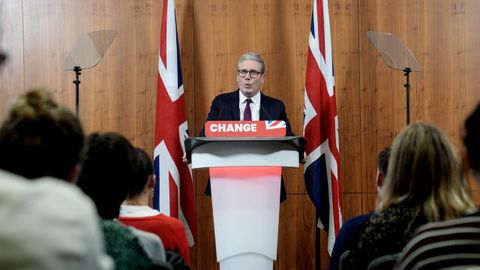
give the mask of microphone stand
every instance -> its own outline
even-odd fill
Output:
[[[410,87],[409,74],[411,73],[411,69],[409,67],[405,67],[403,70],[406,81],[407,82],[403,85],[406,89],[406,123],[408,127],[410,120]]]
[[[75,106],[76,116],[79,117],[79,86],[81,82],[79,79],[81,74],[82,68],[79,66],[75,66],[73,70],[75,73],[75,79],[73,82],[75,85]]]

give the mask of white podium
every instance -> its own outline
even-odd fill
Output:
[[[248,269],[269,270],[273,269],[273,262],[277,256],[278,231],[281,176],[282,167],[298,167],[303,156],[304,138],[295,136],[293,137],[203,137],[190,138],[185,141],[187,156],[191,161],[193,169],[204,168],[209,168],[212,196],[212,201],[217,261],[220,263],[220,270]]]

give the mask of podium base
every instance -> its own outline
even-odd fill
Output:
[[[243,270],[247,269],[252,270],[273,270],[273,260],[265,256],[259,254],[251,253],[245,253],[230,257],[220,261],[220,270]]]
[[[272,262],[277,256],[278,231],[281,176],[282,167],[217,167],[209,169],[211,178],[212,204],[214,216],[214,226],[217,261],[221,262],[229,260],[228,265],[233,265],[231,269],[271,269]],[[257,264],[252,261],[252,265],[266,265],[260,261],[268,259],[270,268],[246,267],[242,259],[248,259],[252,256],[258,256],[262,257]],[[234,263],[238,265],[237,268],[233,267]]]

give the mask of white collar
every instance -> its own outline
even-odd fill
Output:
[[[144,205],[126,205],[122,204],[120,208],[120,216],[129,217],[137,217],[154,216],[160,214],[159,211],[148,206]]]
[[[255,105],[259,105],[261,100],[261,94],[259,90],[256,95],[249,98],[251,99],[253,104]],[[248,97],[246,97],[239,89],[239,103],[242,104],[243,104]]]

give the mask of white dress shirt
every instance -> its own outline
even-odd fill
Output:
[[[260,111],[261,105],[260,107],[261,98],[261,94],[259,90],[256,95],[250,98],[253,101],[250,104],[251,111],[252,115],[252,121],[258,121],[260,117]],[[243,95],[243,94],[240,90],[239,93],[239,100],[240,116],[240,120],[243,121],[244,113],[245,108],[247,103],[246,101],[247,97]]]

